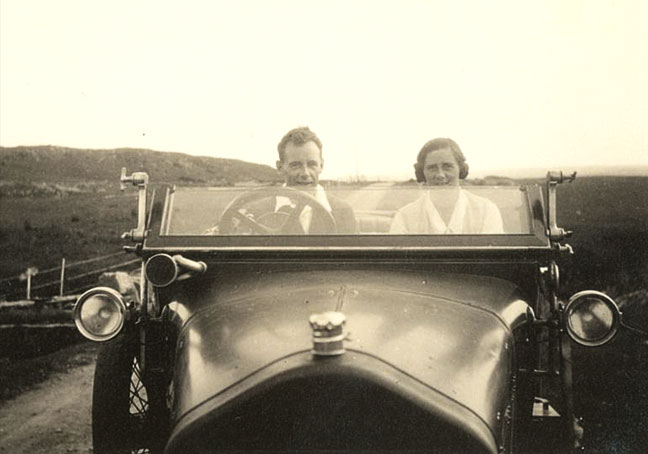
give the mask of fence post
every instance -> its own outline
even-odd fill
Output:
[[[60,287],[59,296],[63,297],[64,293],[64,289],[65,269],[66,260],[63,256],[61,266],[60,283]]]
[[[28,267],[19,277],[20,280],[26,280],[27,282],[26,297],[27,301],[31,299],[31,277],[37,274],[38,274],[38,268],[34,267]]]

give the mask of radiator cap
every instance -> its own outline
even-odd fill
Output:
[[[341,355],[345,352],[343,342],[345,336],[343,330],[346,318],[343,313],[335,311],[331,311],[318,314],[314,314],[310,316],[309,321],[313,331],[313,345],[312,354],[315,356],[324,356],[324,357]]]

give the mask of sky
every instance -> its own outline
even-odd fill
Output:
[[[244,160],[275,166],[277,143],[290,128],[308,125],[324,142],[324,179],[352,175],[413,175],[412,164],[421,145],[434,137],[451,137],[459,144],[474,172],[506,168],[572,168],[584,165],[648,166],[648,2],[641,0],[446,1],[329,0],[153,1],[0,0],[0,146],[51,145],[81,148],[134,147]]]

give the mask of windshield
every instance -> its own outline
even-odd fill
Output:
[[[221,188],[176,187],[168,193],[160,232],[160,236],[178,236],[347,235],[516,235],[533,233],[526,187],[511,186],[499,187],[467,186],[450,189],[411,184],[376,183],[362,186],[347,186],[321,187],[308,192],[296,189],[275,186],[248,188],[231,187]]]

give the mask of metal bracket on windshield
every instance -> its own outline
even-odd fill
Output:
[[[558,242],[566,238],[572,234],[572,231],[567,231],[557,226],[556,203],[556,193],[557,185],[566,182],[572,182],[576,177],[577,172],[573,172],[570,176],[565,176],[562,171],[549,171],[547,174],[547,189],[548,199],[547,222],[548,229],[547,234],[552,242]]]
[[[147,187],[149,179],[148,174],[144,172],[135,172],[128,176],[126,174],[126,169],[124,166],[121,171],[120,184],[120,188],[122,191],[126,189],[127,183],[131,183],[138,188],[138,223],[136,228],[122,234],[122,239],[130,239],[135,242],[140,242],[144,240],[146,236],[146,203]]]

